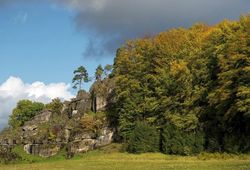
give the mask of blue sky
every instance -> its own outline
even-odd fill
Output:
[[[74,11],[59,7],[46,3],[22,4],[17,2],[17,4],[5,7],[0,10],[0,61],[0,84],[11,76],[19,77],[26,83],[31,83],[38,80],[45,83],[62,82],[71,83],[74,69],[81,65],[85,66],[89,72],[92,76],[98,64],[113,64],[113,56],[108,56],[97,59],[98,58],[84,57],[83,52],[86,47],[87,40],[84,32],[77,31],[73,21]],[[89,88],[90,84],[84,86],[85,90]]]

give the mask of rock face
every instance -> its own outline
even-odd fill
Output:
[[[95,101],[96,99],[96,104],[95,109],[97,112],[100,111],[104,111],[106,109],[107,103],[107,99],[101,96],[96,96]]]
[[[88,134],[82,134],[81,138],[76,139],[73,141],[69,143],[69,146],[68,151],[73,153],[77,153],[86,152],[90,150],[96,149],[96,148],[107,145],[111,143],[113,139],[113,136],[114,132],[110,129],[108,127],[104,127],[101,131],[101,135],[95,138],[92,137]]]
[[[93,150],[94,149],[95,141],[94,139],[84,139],[80,141],[74,141],[69,144],[68,151],[72,153],[81,153],[86,152],[90,150]]]
[[[27,143],[31,143],[30,141],[36,140],[32,138],[38,134],[38,129],[39,125],[45,123],[49,121],[52,115],[52,112],[50,110],[46,110],[44,111],[43,111],[39,114],[34,117],[31,121],[26,122],[24,126],[22,128],[21,139],[22,143],[27,144]]]
[[[98,136],[93,136],[93,134],[83,133],[81,133],[74,137],[72,141],[66,140],[62,142],[48,143],[32,143],[32,140],[28,143],[24,143],[24,150],[29,154],[38,155],[42,157],[49,157],[57,154],[63,146],[67,146],[67,152],[75,154],[76,153],[80,153],[87,152],[94,149],[110,144],[113,140],[113,130],[107,127],[106,127],[100,130],[101,134]]]
[[[34,155],[38,155],[42,157],[49,157],[57,154],[60,149],[60,145],[52,145],[36,144],[28,144],[24,145],[24,151],[26,151],[26,153]]]
[[[29,154],[38,155],[43,157],[47,157],[55,155],[60,149],[60,145],[58,146],[59,145],[50,144],[48,145],[46,141],[45,143],[43,137],[45,136],[39,136],[40,125],[41,125],[50,121],[51,118],[53,113],[49,110],[44,110],[46,111],[43,111],[39,114],[35,116],[32,120],[25,123],[25,124],[22,128],[22,132],[21,137],[22,143],[24,146],[24,150]]]
[[[73,117],[75,115],[80,115],[85,113],[91,110],[91,101],[90,94],[82,90],[78,92],[78,95],[69,102],[65,102],[64,105],[63,113],[68,115],[69,118]]]
[[[92,105],[91,107],[94,112],[105,111],[107,107],[110,102],[110,98],[112,94],[114,87],[114,80],[113,80],[109,78],[105,78],[105,79],[100,81],[96,81],[92,86],[90,91],[92,100]]]
[[[103,128],[103,129],[100,136],[97,138],[95,147],[99,147],[107,145],[111,143],[114,137],[114,130],[111,129],[107,127]]]
[[[50,119],[52,115],[52,112],[50,110],[47,110],[43,111],[39,114],[35,116],[32,120],[33,121],[28,122],[32,124],[33,122],[33,124],[37,122],[41,123],[46,122],[48,122]]]

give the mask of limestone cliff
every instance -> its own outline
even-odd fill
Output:
[[[7,130],[13,135],[4,135],[0,136],[1,144],[11,146],[18,144],[23,145],[24,149],[27,153],[44,157],[49,157],[58,153],[61,149],[66,148],[68,155],[72,155],[76,153],[85,152],[89,151],[112,142],[114,131],[110,126],[104,113],[98,113],[99,110],[105,111],[106,100],[104,95],[101,99],[99,96],[95,96],[94,101],[91,95],[84,91],[80,91],[77,96],[70,101],[66,101],[60,114],[54,113],[50,110],[45,110],[36,115],[32,120],[25,123],[21,128],[15,129],[15,134],[13,130],[9,129]],[[99,104],[100,100],[103,100],[103,105]],[[91,112],[91,109],[95,111],[96,113]],[[97,105],[93,105],[93,103],[97,103]]]
[[[92,103],[91,107],[94,112],[102,111],[106,110],[107,107],[110,101],[110,97],[114,88],[114,80],[110,78],[106,78],[103,80],[99,80],[94,83],[91,88],[90,91]]]

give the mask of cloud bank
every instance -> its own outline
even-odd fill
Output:
[[[210,24],[214,24],[226,18],[233,19],[237,19],[242,14],[250,11],[250,4],[249,0],[172,0],[58,0],[57,2],[77,11],[75,18],[75,22],[78,29],[90,35],[89,40],[89,44],[84,54],[86,56],[97,56],[110,54],[114,54],[117,48],[128,39],[133,38],[141,37],[146,34],[152,35],[170,28],[177,27],[189,27],[195,22],[205,22]]]
[[[45,84],[42,82],[35,82],[31,84],[27,84],[23,82],[20,78],[16,77],[10,77],[2,84],[0,84],[0,130],[7,125],[8,120],[9,116],[19,100],[24,99],[28,99],[34,101],[46,103],[50,102],[53,99],[58,97],[59,98],[63,100],[68,100],[72,98],[73,96],[70,91],[70,84],[60,83]]]
[[[214,24],[226,18],[231,19],[237,19],[242,14],[244,14],[250,11],[250,4],[249,0],[44,0],[43,2],[50,4],[56,4],[60,7],[66,8],[75,11],[76,15],[74,21],[78,30],[85,33],[83,34],[88,37],[89,41],[88,45],[83,54],[87,57],[95,57],[113,55],[118,47],[128,39],[140,37],[146,35],[152,35],[170,28],[182,26],[183,27],[189,27],[195,22],[205,22],[209,24]],[[0,5],[24,3],[42,3],[38,0],[0,0]]]

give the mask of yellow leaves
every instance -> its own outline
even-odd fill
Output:
[[[237,97],[248,98],[250,98],[250,87],[244,86],[240,86],[237,90]]]
[[[181,74],[188,74],[190,73],[188,68],[187,67],[187,62],[186,62],[182,60],[174,60],[176,61],[172,61],[170,64],[170,73],[175,76]]]
[[[210,105],[218,104],[223,102],[229,99],[230,99],[231,91],[229,89],[221,88],[219,89],[217,89],[212,92],[208,95]]]
[[[250,66],[247,66],[243,68],[243,71],[250,73]]]
[[[102,127],[105,122],[105,120],[103,120],[94,115],[85,114],[82,118],[81,116],[81,120],[80,122],[82,127],[84,131],[92,132],[96,132],[97,131]]]
[[[188,34],[189,39],[188,40],[190,50],[191,48],[190,52],[194,55],[199,52],[200,52],[201,49],[203,44],[205,44],[208,38],[214,29],[214,28],[207,25],[205,24],[200,23],[196,24],[189,29]]]
[[[81,118],[81,124],[83,128],[87,131],[93,131],[95,128],[95,121],[93,116],[85,115]]]
[[[250,115],[250,87],[244,86],[240,86],[237,90],[237,94],[235,95],[239,98],[238,99],[236,103],[237,109],[241,112],[246,112],[249,117]]]
[[[159,35],[155,37],[154,42],[157,46],[157,47],[160,51],[164,53],[175,54],[179,53],[184,47],[184,43],[187,42],[188,37],[187,36],[187,30],[182,28],[178,28],[180,29],[173,29],[166,32],[163,32],[159,34]]]

